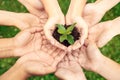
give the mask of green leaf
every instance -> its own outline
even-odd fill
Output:
[[[62,41],[67,40],[67,35],[63,35],[61,36],[60,37],[60,42],[64,42]]]
[[[67,35],[67,39],[68,43],[72,45],[73,43],[74,45],[74,37],[71,35]]]
[[[66,30],[64,26],[60,24],[57,24],[58,30],[56,31],[60,34],[65,34],[66,32]]]
[[[73,25],[72,23],[72,25],[68,27],[66,32],[67,34],[71,34],[71,33],[73,30],[76,24],[75,22]]]

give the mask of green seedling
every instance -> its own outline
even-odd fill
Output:
[[[65,25],[59,24],[57,24],[58,29],[57,32],[62,35],[60,36],[59,40],[60,42],[64,42],[62,41],[67,40],[69,44],[72,44],[70,45],[74,44],[75,40],[74,42],[74,38],[71,34],[76,24],[75,22],[74,24],[73,24],[69,26],[68,26],[67,30],[64,26]]]

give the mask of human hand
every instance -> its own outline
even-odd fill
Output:
[[[44,9],[44,7],[40,0],[33,0],[35,1],[31,0],[18,0],[19,2],[25,6],[30,13],[40,18],[40,19],[47,18],[48,18],[48,16]]]
[[[71,25],[73,23],[77,23],[76,26],[77,29],[80,34],[79,40],[76,41],[73,45],[69,46],[69,48],[67,49],[71,50],[75,50],[81,47],[84,43],[84,42],[88,35],[88,27],[86,23],[85,22],[82,17],[78,16],[72,17],[74,18],[68,18],[70,17],[66,16],[67,22],[66,20],[67,25]]]
[[[98,68],[99,70],[100,68],[100,64],[101,66],[104,62],[103,59],[104,57],[101,53],[97,47],[95,43],[91,42],[90,41],[87,47],[83,46],[80,50],[81,51],[74,53],[76,54],[73,53],[77,58],[78,61],[82,67],[88,70],[90,70],[96,72]]]
[[[18,59],[16,63],[7,71],[2,75],[0,77],[1,80],[25,80],[32,75],[39,75],[39,76],[51,73],[55,71],[56,70],[56,66],[60,60],[64,57],[65,54],[64,51],[63,51],[59,49],[52,49],[52,46],[51,48],[48,52],[47,54],[43,49],[41,49],[31,52],[30,53],[25,55]]]
[[[115,36],[119,34],[120,34],[120,30],[119,32],[120,27],[118,25],[120,24],[119,21],[120,20],[118,17],[117,19],[110,21],[102,22],[96,25],[89,29],[89,33],[88,38],[90,41],[94,41],[97,45],[98,47],[102,47]]]
[[[57,64],[59,63],[64,56],[65,55],[64,51],[63,51],[59,49],[52,49],[52,47],[48,50],[50,51],[46,51],[49,53],[46,53],[42,48],[39,50],[38,50],[31,52],[30,53],[25,55],[18,60],[17,63],[21,64],[24,69],[23,68],[24,72],[28,73],[26,74],[31,76],[32,75],[43,75],[51,73],[55,71],[56,69]]]
[[[72,25],[70,24],[76,23],[76,27],[78,31],[80,34],[79,40],[76,41],[73,45],[69,46],[68,50],[75,50],[79,48],[83,45],[86,38],[87,38],[88,32],[88,26],[82,17],[82,14],[84,6],[86,2],[86,0],[71,0],[71,5],[70,3],[69,9],[67,13],[65,19],[66,17],[66,24],[68,25]]]
[[[3,11],[1,9],[0,13],[1,19],[0,20],[0,24],[3,25],[11,26],[15,26],[22,30],[26,29],[27,28],[32,27],[39,26],[40,22],[38,18],[35,16],[31,14],[27,13],[17,13],[13,12]]]
[[[14,49],[13,53],[14,51],[13,55],[16,57],[17,56],[22,56],[30,52],[35,50],[36,49],[40,49],[42,42],[41,34],[40,34],[42,30],[41,28],[37,27],[33,27],[22,31],[13,38]]]
[[[64,57],[64,58],[58,65],[57,72],[56,70],[55,75],[59,78],[63,80],[86,80],[86,79],[81,67],[74,58],[71,53],[67,53],[69,54]],[[65,73],[67,74],[64,74]]]
[[[99,6],[98,7],[96,3],[88,3],[85,7],[83,13],[83,17],[84,19],[87,23],[89,27],[91,27],[96,24],[101,20],[105,13],[102,9],[102,12]]]

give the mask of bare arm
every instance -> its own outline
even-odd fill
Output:
[[[11,38],[7,39],[0,39],[0,58],[11,57],[13,56],[13,50],[14,48],[13,43],[13,39]]]
[[[26,80],[26,79],[28,76],[24,71],[23,67],[19,64],[16,64],[13,66],[6,72],[4,74],[0,76],[0,80],[17,80],[15,79],[20,80]]]
[[[45,9],[49,16],[50,17],[51,16],[55,16],[57,14],[62,14],[63,15],[60,8],[57,0],[52,0],[52,3],[51,0],[41,0],[41,1],[43,4]]]
[[[120,65],[119,64],[104,56],[102,60],[102,64],[99,64],[102,66],[98,66],[100,67],[95,71],[98,73],[108,80],[120,80],[120,75],[119,77],[120,69]]]
[[[71,14],[71,12],[73,16],[74,15],[81,16],[82,14],[82,12],[86,2],[86,0],[71,0],[71,2],[68,12],[69,13]]]
[[[15,14],[13,12],[3,11],[1,9],[0,14],[0,25],[4,25],[13,26],[11,25],[15,26],[15,23],[14,25],[15,21],[15,20],[13,16]]]
[[[105,12],[105,13],[113,7],[120,2],[120,0],[100,0],[96,1],[98,6],[102,9],[101,10]]]

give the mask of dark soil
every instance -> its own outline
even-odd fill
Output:
[[[53,37],[59,42],[64,45],[68,47],[69,46],[71,45],[68,43],[69,42],[65,40],[65,41],[61,43],[59,40],[59,39],[61,35],[61,33],[60,35],[57,31],[58,29],[57,27],[53,33]],[[74,41],[78,40],[80,36],[80,34],[77,29],[76,27],[75,27],[72,32],[71,35],[73,35],[74,39]],[[67,26],[65,24],[66,29],[69,25]]]

